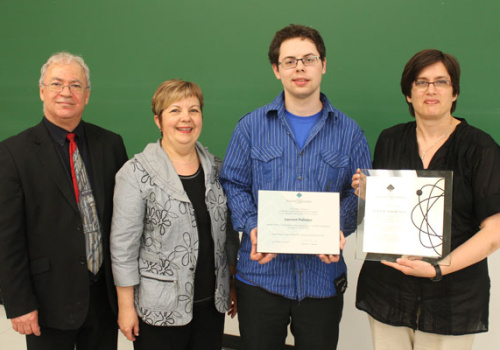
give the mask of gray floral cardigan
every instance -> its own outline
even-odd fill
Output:
[[[198,250],[198,235],[193,207],[171,162],[159,142],[147,145],[143,152],[129,160],[116,175],[116,179],[111,237],[111,252],[114,281],[117,286],[134,286],[135,307],[139,316],[145,322],[152,325],[163,326],[185,325],[191,321],[193,308],[194,280]],[[227,220],[228,214],[225,195],[218,179],[221,162],[197,141],[196,148],[205,175],[206,203],[211,220],[212,235],[214,242],[216,289],[214,298],[216,307],[219,312],[227,311],[229,300],[229,280],[228,259],[230,265],[236,265],[236,256],[239,243],[237,234]]]

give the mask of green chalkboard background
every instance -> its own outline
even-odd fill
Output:
[[[365,132],[372,149],[381,130],[394,124],[411,120],[398,84],[404,63],[417,51],[426,48],[437,48],[456,55],[462,66],[462,91],[455,114],[488,132],[499,142],[500,138],[500,100],[499,95],[500,65],[500,1],[496,0],[377,0],[294,0],[284,1],[262,0],[178,0],[124,0],[120,1],[102,0],[45,0],[0,0],[0,140],[15,134],[39,121],[43,114],[37,86],[40,67],[52,53],[63,50],[83,55],[91,69],[92,93],[83,118],[122,134],[130,156],[141,151],[146,143],[153,141],[159,137],[150,108],[150,100],[155,89],[163,81],[172,78],[191,80],[201,85],[205,95],[204,126],[201,141],[222,158],[234,126],[243,114],[271,101],[281,91],[281,83],[275,79],[267,59],[268,45],[277,30],[291,23],[298,23],[314,27],[322,33],[327,47],[327,73],[323,79],[322,89],[335,106],[357,120]]]

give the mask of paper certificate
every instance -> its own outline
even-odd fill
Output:
[[[405,172],[401,171],[399,177],[385,176],[367,176],[366,181],[363,245],[363,252],[386,254],[406,255],[435,258],[443,256],[444,209],[445,205],[445,177],[420,177],[414,172],[409,171]]]
[[[259,191],[258,206],[258,229],[257,252],[300,254],[339,254],[340,214],[339,194],[330,192],[304,192],[282,191]]]

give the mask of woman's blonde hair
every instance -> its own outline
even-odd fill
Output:
[[[175,102],[186,98],[193,97],[197,98],[199,100],[201,111],[203,108],[203,95],[200,87],[195,83],[177,79],[172,79],[164,82],[158,87],[153,96],[152,101],[152,112],[161,120],[162,111]]]

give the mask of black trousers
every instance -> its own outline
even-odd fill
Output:
[[[139,335],[134,343],[134,350],[220,350],[222,347],[222,341],[225,315],[217,311],[214,304],[214,300],[212,299],[199,303],[194,303],[193,310],[193,318],[191,322],[184,326],[168,326],[164,327],[154,326],[145,323],[140,320],[139,327]]]
[[[118,333],[117,318],[110,306],[106,289],[106,283],[103,275],[98,282],[90,286],[90,302],[87,317],[84,323],[79,329],[73,330],[60,330],[41,326],[41,336],[29,335],[26,336],[27,346],[27,350],[74,350],[76,345],[76,350],[117,350],[117,345]]]
[[[323,299],[307,298],[301,301],[288,299],[282,296],[268,292],[259,287],[249,285],[236,279],[236,288],[238,300],[238,317],[242,346],[241,350],[277,350],[284,349],[288,323],[290,324],[292,333],[295,339],[295,350],[333,350],[337,348],[339,329],[343,306],[343,295]]]

